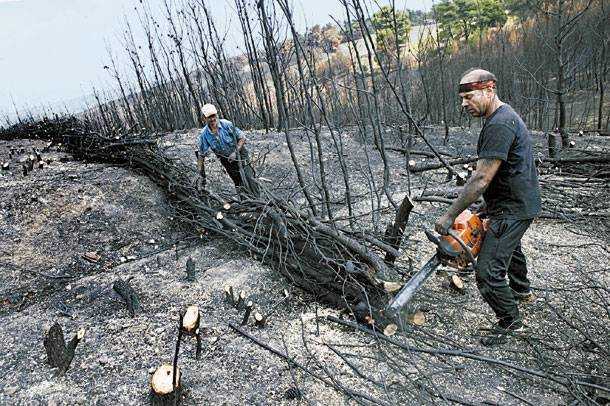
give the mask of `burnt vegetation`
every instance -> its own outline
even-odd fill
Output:
[[[322,306],[341,310],[341,317],[316,315],[297,326],[298,346],[288,347],[282,332],[263,339],[257,334],[282,315],[279,309],[295,300],[286,289],[275,305],[261,304],[246,291],[218,288],[231,330],[280,358],[289,368],[293,384],[284,397],[307,400],[313,394],[299,386],[304,375],[358,404],[528,403],[606,404],[610,398],[610,338],[608,281],[609,177],[607,74],[608,64],[607,3],[603,0],[494,1],[444,1],[425,13],[371,5],[359,0],[340,0],[345,12],[326,25],[300,30],[291,2],[234,0],[235,24],[243,33],[242,54],[229,56],[225,48],[226,34],[205,0],[163,1],[165,22],[156,21],[152,2],[140,2],[138,28],[144,31],[146,43],[136,43],[133,23],[126,23],[123,49],[110,52],[107,70],[116,83],[115,90],[94,90],[95,104],[78,114],[20,115],[0,129],[0,139],[9,143],[28,138],[47,142],[44,148],[31,154],[16,150],[2,156],[2,170],[23,178],[42,167],[47,151],[64,150],[79,161],[128,167],[149,178],[167,195],[170,213],[194,235],[223,239],[245,257],[249,255],[282,275],[287,286],[297,286]],[[564,245],[548,243],[562,255],[590,255],[556,277],[546,274],[538,286],[531,331],[514,338],[513,347],[486,352],[459,336],[471,327],[476,289],[464,286],[471,276],[444,271],[445,282],[440,289],[425,288],[392,329],[382,311],[395,292],[417,269],[416,233],[456,197],[476,162],[474,144],[480,123],[462,112],[456,100],[455,78],[474,65],[496,72],[500,98],[518,110],[532,131],[543,196],[543,213],[534,227],[579,236]],[[258,134],[253,161],[259,175],[260,197],[241,198],[214,183],[204,190],[196,188],[192,141],[186,150],[173,149],[169,135],[202,126],[200,107],[209,101],[239,127]],[[151,379],[152,404],[188,403],[188,379],[198,371],[178,366],[181,339],[196,337],[196,359],[201,357],[205,312],[197,308],[196,321],[184,325],[186,312],[181,312],[173,364],[158,367]],[[44,340],[50,364],[64,374],[87,340],[75,350],[82,333],[66,346],[60,326],[55,324]],[[146,313],[152,296],[141,297],[127,281],[119,278],[114,285],[132,317]],[[348,331],[350,338],[340,342],[319,339],[321,329]],[[198,283],[197,265],[189,256],[187,268],[188,283]],[[127,52],[131,66],[117,66],[112,52]],[[466,391],[457,383],[471,372],[476,376]],[[497,375],[515,386],[493,384]],[[27,156],[19,169],[17,156]]]

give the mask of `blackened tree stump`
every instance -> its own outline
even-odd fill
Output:
[[[396,215],[394,222],[388,226],[386,230],[385,239],[386,243],[396,250],[399,249],[409,217],[411,211],[414,205],[408,194],[403,200]],[[385,257],[385,262],[392,264],[396,261],[396,255],[392,252],[387,251]]]
[[[238,295],[237,300],[235,304],[235,306],[237,309],[241,309],[245,304],[246,295],[245,291],[241,290]]]
[[[60,325],[56,321],[45,335],[43,343],[47,354],[47,362],[54,368],[58,368],[57,376],[63,375],[68,369],[75,354],[75,349],[84,336],[86,330],[80,329],[66,346],[65,342],[64,334]]]
[[[233,287],[229,285],[228,285],[224,287],[225,298],[229,304],[230,303],[232,306],[236,306],[236,299],[235,299]]]
[[[247,324],[254,306],[252,301],[248,301],[245,307],[245,311],[241,324],[241,326],[243,326]]]
[[[259,327],[263,327],[265,326],[267,321],[267,317],[264,316],[258,312],[255,312],[254,316],[255,324],[255,325]]]
[[[175,386],[174,383],[174,367],[168,364],[164,364],[157,368],[152,377],[150,384],[151,388],[150,393],[150,401],[152,406],[168,406],[179,405],[181,401],[182,388],[181,383],[181,373],[179,368],[176,368],[176,375]]]
[[[201,351],[202,345],[201,335],[199,327],[200,325],[200,314],[198,306],[192,305],[180,314],[180,319],[174,359],[174,365],[177,365],[180,346],[183,335],[194,336],[197,342],[196,353],[196,359],[199,359]]]
[[[187,280],[191,282],[195,281],[196,273],[197,273],[195,263],[191,257],[189,257],[186,262],[186,270]]]
[[[114,291],[118,293],[122,298],[125,302],[131,317],[135,317],[135,314],[140,310],[140,306],[139,299],[137,294],[127,281],[121,280],[123,279],[119,279],[113,283],[113,287]]]

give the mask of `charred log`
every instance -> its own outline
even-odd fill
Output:
[[[396,214],[393,224],[389,225],[386,231],[385,240],[389,245],[398,251],[408,221],[410,212],[414,206],[408,194],[403,200]],[[396,258],[395,254],[391,252],[386,252],[385,261],[392,264],[395,262]]]
[[[444,163],[438,163],[416,164],[414,163],[413,165],[409,165],[409,171],[413,173],[417,173],[426,171],[430,170],[439,169],[445,167]],[[468,157],[452,159],[446,162],[450,165],[460,165],[475,162],[479,159],[475,156],[473,157]]]
[[[156,140],[152,137],[133,134],[119,137],[106,137],[87,130],[86,125],[76,121],[60,121],[54,124],[49,122],[32,125],[35,136],[63,143],[78,159],[127,164],[140,170],[166,191],[175,202],[176,209],[186,216],[196,219],[198,228],[205,228],[208,232],[224,237],[242,247],[276,269],[294,284],[314,294],[318,300],[340,308],[350,307],[364,300],[379,309],[387,303],[388,295],[376,281],[374,274],[390,272],[387,265],[369,246],[372,240],[361,235],[350,234],[336,227],[324,223],[307,212],[296,208],[292,203],[277,198],[265,190],[265,199],[252,199],[230,202],[208,190],[202,192],[193,186],[192,178],[194,171],[176,160],[168,159],[156,145]],[[4,131],[0,137],[24,137],[18,128],[13,128],[8,133]],[[129,312],[135,314],[137,304],[127,291],[126,302],[134,308]],[[238,298],[233,298],[234,306]]]

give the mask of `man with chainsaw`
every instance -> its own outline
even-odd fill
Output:
[[[252,197],[258,197],[258,186],[245,146],[246,138],[241,130],[228,120],[219,118],[216,107],[211,104],[205,104],[202,108],[202,113],[207,124],[198,136],[197,162],[200,175],[198,183],[200,188],[205,188],[206,184],[205,159],[208,154],[213,151],[234,183],[240,198],[244,193]]]
[[[524,122],[511,106],[502,102],[496,94],[496,76],[482,69],[471,69],[464,74],[459,85],[459,96],[462,101],[461,106],[472,116],[485,118],[484,124],[479,136],[477,147],[478,160],[476,170],[465,185],[462,192],[435,224],[436,231],[442,235],[447,235],[457,216],[483,195],[489,224],[475,268],[477,285],[483,298],[495,312],[498,322],[485,337],[481,339],[482,344],[489,346],[505,343],[510,335],[522,329],[523,325],[517,304],[521,300],[530,301],[533,297],[527,275],[526,260],[521,248],[521,238],[541,209],[540,189],[532,151],[531,137]]]

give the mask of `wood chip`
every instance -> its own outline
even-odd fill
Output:
[[[464,289],[464,283],[462,279],[457,275],[452,275],[450,279],[450,283],[453,288],[459,291],[463,291]]]
[[[384,329],[383,334],[386,336],[391,336],[395,334],[397,332],[398,328],[396,324],[390,324]]]
[[[393,293],[399,291],[402,287],[403,286],[401,283],[385,281],[383,283],[384,290],[389,293]]]
[[[101,258],[102,257],[95,252],[93,251],[89,252],[87,252],[81,256],[83,257],[83,258],[93,263],[98,263]]]
[[[416,311],[416,312],[410,315],[409,314],[408,321],[412,324],[417,326],[421,326],[425,324],[426,320],[425,314],[419,310]]]

